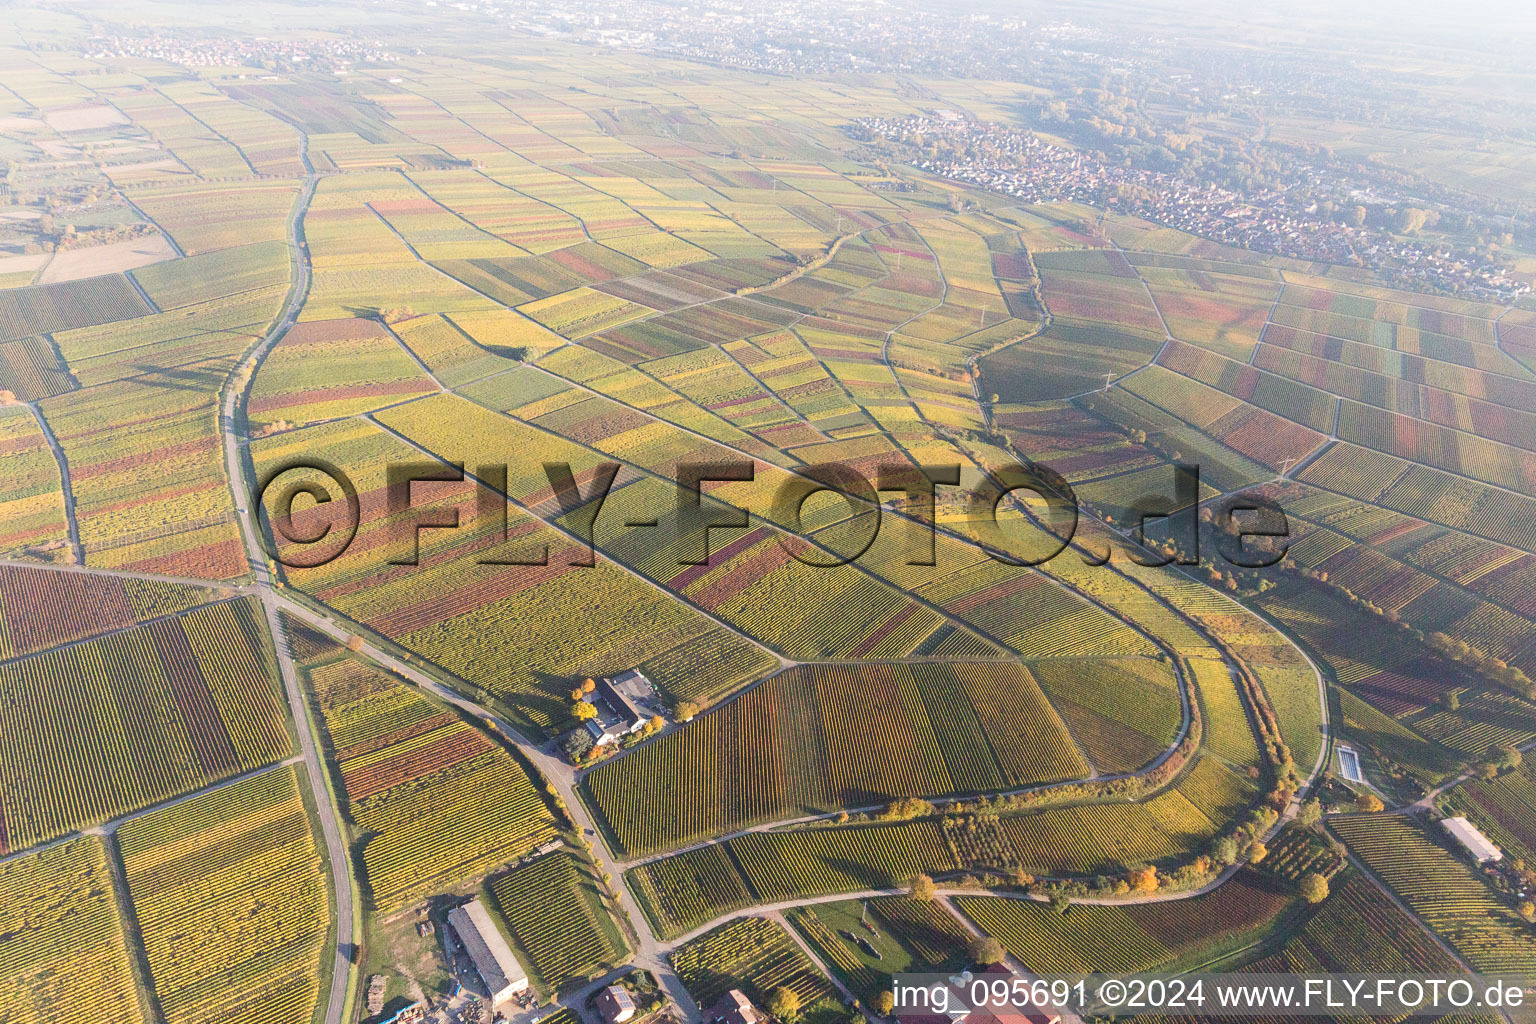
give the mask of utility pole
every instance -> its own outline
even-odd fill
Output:
[[[1104,373],[1105,383],[1103,391],[1107,391],[1109,388],[1113,379],[1114,375],[1113,373]]]

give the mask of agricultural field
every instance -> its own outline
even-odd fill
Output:
[[[0,553],[10,556],[72,559],[59,466],[45,435],[30,409],[23,406],[0,407],[0,495]]]
[[[1151,972],[1169,970],[1177,964],[1194,965],[1251,942],[1273,926],[1292,900],[1285,890],[1252,871],[1244,871],[1211,893],[1180,901],[1126,906],[1077,904],[1061,914],[1044,902],[981,896],[956,897],[954,904],[983,930],[994,937],[1028,969],[1046,974]]]
[[[1536,963],[1536,935],[1515,915],[1514,908],[1461,860],[1410,819],[1399,814],[1336,818],[1328,827],[1415,914],[1477,971],[1528,980]]]
[[[539,984],[547,992],[553,992],[569,983],[601,975],[627,958],[628,948],[592,865],[564,851],[538,857],[491,881],[488,887],[507,930],[533,967]]]
[[[729,923],[677,948],[671,955],[672,964],[695,1001],[705,1008],[712,1005],[731,988],[741,988],[756,1005],[765,1005],[770,992],[779,987],[789,988],[799,996],[803,1009],[832,996],[831,986],[778,923],[764,918],[746,917]]]
[[[292,748],[286,708],[277,683],[268,639],[260,631],[252,598],[209,605],[95,639],[0,664],[0,732],[5,748],[0,764],[0,802],[7,850],[22,849],[83,827],[107,820],[287,757]]]
[[[145,1019],[145,1010],[135,982],[106,851],[100,838],[86,835],[25,857],[0,862],[0,928],[6,936],[0,960],[7,982],[0,990],[0,1017],[18,1024],[46,1024],[75,1019],[78,1006],[90,1005],[96,1018],[109,1024],[135,1024]]]
[[[1536,738],[1536,266],[1527,101],[1501,51],[1467,65],[1395,21],[1392,61],[1380,61],[1342,9],[1297,20],[1296,35],[1338,45],[1277,64],[1236,19],[1201,23],[1113,4],[1029,35],[1026,76],[1015,21],[887,5],[872,28],[810,10],[753,12],[754,39],[718,18],[605,4],[508,20],[476,4],[407,5],[374,18],[325,2],[288,25],[258,7],[188,16],[16,0],[1,17],[0,151],[0,961],[19,981],[0,997],[0,1021],[135,1020],[304,1024],[320,1019],[333,940],[391,977],[387,1012],[454,986],[428,928],[447,901],[483,894],[548,1002],[644,952],[665,956],[702,1006],[739,986],[761,1007],[780,985],[799,994],[804,1024],[846,1024],[819,958],[865,1002],[897,971],[956,969],[975,923],[1036,971],[1185,969],[1242,951],[1254,970],[1450,969],[1417,918],[1480,972],[1528,970],[1536,940],[1510,901],[1406,815],[1332,815],[1329,825],[1369,873],[1297,823],[1266,836],[1267,856],[1201,896],[1055,909],[1022,895],[1025,877],[1110,893],[1134,869],[1199,877],[1228,836],[1315,790],[1339,741],[1355,746],[1393,809],[1455,779],[1435,806],[1470,815],[1515,859],[1536,860],[1536,768],[1477,769]],[[1231,567],[1208,549],[1171,567],[1143,565],[1136,526],[1186,463],[1201,472],[1189,519],[1243,496],[1273,498],[1285,511],[1290,542],[1276,567]],[[289,557],[349,533],[335,503],[303,490],[268,566],[243,538],[276,538],[275,501],[250,509],[249,483],[295,462],[332,464],[357,487],[356,536],[309,565]],[[1024,462],[1056,470],[1077,495],[1077,540],[1041,566],[1017,564],[1059,526],[1026,494],[979,500]],[[634,721],[588,723],[585,680],[643,673]],[[920,874],[976,889],[948,907],[894,895]],[[391,497],[389,468],[408,462],[464,476],[418,483],[405,510]],[[861,493],[794,495],[829,463],[869,478]],[[363,931],[331,918],[326,885],[351,878]],[[1333,880],[1331,900],[1307,907],[1290,895],[1311,871]],[[314,827],[335,817],[348,849],[327,866]],[[292,723],[282,683],[291,657],[308,714]],[[299,623],[298,606],[357,639],[340,644]],[[944,466],[931,506],[912,469]],[[698,488],[696,518],[686,472],[731,464]],[[295,766],[313,733],[325,777]]]
[[[168,1024],[183,1024],[239,1018],[254,1021],[303,1020],[313,1013],[319,998],[321,955],[331,916],[316,842],[294,768],[284,766],[134,819],[117,831],[116,840],[155,998]]]
[[[629,756],[594,769],[584,779],[584,790],[622,850],[632,854],[649,854],[764,821],[884,803],[900,797],[978,793],[1079,777],[1087,768],[1029,671],[1019,665],[954,663],[946,665],[799,668],[781,674]]]
[[[389,674],[298,626],[290,626],[305,647],[304,672],[324,733],[329,761],[346,803],[345,814],[362,840],[360,857],[365,893],[374,909],[392,911],[471,879],[521,856],[556,834],[556,820],[523,764],[478,727]]]
[[[437,388],[385,326],[369,319],[305,322],[287,333],[264,361],[247,397],[246,414],[256,432],[271,424],[306,425],[313,422],[356,415],[434,392]]]
[[[1527,864],[1536,863],[1536,766],[1528,761],[1517,770],[1505,773],[1493,780],[1472,780],[1446,794],[1449,804],[1459,813],[1465,813],[1511,857],[1524,860]]]
[[[870,1003],[881,989],[888,989],[890,975],[907,972],[936,972],[965,966],[966,951],[971,935],[940,902],[894,896],[842,903],[824,903],[792,910],[785,915],[787,920],[816,951],[819,956],[860,999]]]
[[[1445,971],[1456,972],[1461,968],[1420,926],[1359,872],[1352,871],[1332,886],[1331,897],[1288,933],[1281,948],[1244,968],[1255,972],[1301,973],[1323,971],[1332,973]]]

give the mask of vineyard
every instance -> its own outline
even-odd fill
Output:
[[[435,387],[384,326],[370,319],[306,322],[289,330],[266,358],[254,380],[245,409],[254,425],[277,422],[301,424],[353,415],[435,391]]]
[[[26,857],[0,863],[0,948],[0,970],[6,980],[0,987],[0,1019],[17,1024],[51,1024],[79,1019],[79,1007],[89,1005],[94,1018],[106,1024],[137,1024],[146,1018],[135,985],[103,842],[94,837],[81,837]]]
[[[1079,776],[1087,769],[1031,675],[1019,664],[960,664],[795,669],[779,675],[659,741],[588,773],[583,786],[623,850],[631,854],[646,854],[763,821],[886,802],[899,797],[981,792]]]
[[[797,993],[804,1009],[831,995],[832,988],[779,924],[765,919],[748,917],[728,923],[676,949],[670,958],[688,991],[702,1008],[711,1006],[730,989],[740,987],[756,1006],[765,1005],[770,992],[784,986]]]
[[[197,1024],[216,1021],[285,1022],[310,1018],[320,994],[319,971],[330,918],[321,861],[294,768],[279,768],[135,819],[118,830],[117,840],[155,994],[167,1024]]]
[[[1262,863],[1262,870],[1290,884],[1296,884],[1306,873],[1315,873],[1331,879],[1346,865],[1343,857],[1333,849],[1314,831],[1291,824],[1284,829],[1267,845],[1267,853]]]
[[[664,691],[682,696],[731,689],[765,671],[772,663],[768,654],[601,558],[592,568],[572,568],[575,545],[514,506],[508,510],[508,537],[500,539],[500,513],[471,485],[451,489],[442,506],[460,508],[460,529],[423,531],[420,567],[387,564],[389,558],[408,557],[409,532],[393,528],[384,503],[384,465],[391,460],[421,459],[421,455],[366,420],[346,420],[267,438],[252,446],[258,471],[288,458],[321,455],[354,475],[361,495],[362,519],[357,541],[341,557],[321,568],[295,573],[296,585],[417,653],[498,696],[534,731],[553,731],[569,722],[569,680],[638,667]],[[478,463],[501,451],[534,451],[552,460],[567,456],[568,449],[543,447],[544,435],[496,435],[513,422],[460,399],[433,397],[379,414],[380,421],[429,445],[447,424],[455,432],[446,454]],[[509,487],[515,501],[559,510],[539,460],[513,461]],[[548,544],[550,566],[519,570],[482,566],[481,558],[527,558]],[[576,454],[571,464],[584,488],[594,459]],[[595,605],[608,611],[596,619],[586,613]]]
[[[1505,774],[1493,781],[1469,780],[1450,794],[1458,803],[1464,801],[1474,817],[1491,837],[1512,856],[1524,859],[1528,863],[1536,863],[1536,766],[1528,760],[1519,770]]]
[[[305,668],[326,735],[328,753],[348,800],[347,815],[363,837],[361,857],[366,893],[375,909],[393,910],[484,873],[529,851],[556,833],[553,816],[523,765],[484,733],[398,679],[330,647],[320,647]]]
[[[956,906],[1028,968],[1045,973],[1128,973],[1167,969],[1172,963],[1210,956],[1248,942],[1275,922],[1291,900],[1282,890],[1251,871],[1243,871],[1210,893],[1177,901],[1123,906],[1078,904],[1061,913],[1043,902],[983,896],[956,897]]]
[[[19,849],[279,760],[292,751],[285,710],[251,599],[207,605],[181,615],[0,665],[0,794],[6,849]]]
[[[1334,819],[1329,826],[1372,871],[1379,877],[1408,908],[1440,936],[1476,971],[1520,978],[1531,978],[1536,960],[1536,937],[1505,903],[1459,859],[1439,845],[1409,819],[1399,815],[1376,815]]]
[[[0,487],[0,554],[11,555],[47,550],[63,554],[69,541],[58,464],[43,432],[29,409],[20,406],[0,407]],[[4,651],[4,643],[0,640],[0,656]]]
[[[888,989],[891,975],[908,972],[936,972],[965,965],[970,934],[941,902],[916,900],[902,895],[841,903],[825,903],[797,908],[785,913],[788,921],[816,951],[821,960],[831,966],[858,998],[871,1002],[881,989]]]
[[[513,724],[515,738],[308,630],[289,630],[362,899],[368,959],[394,956],[377,938],[441,894],[484,888],[545,998],[607,972],[632,954],[605,877],[575,848],[525,857],[582,824],[616,853],[627,887],[664,943],[711,929],[672,956],[701,1005],[740,985],[760,1007],[780,985],[800,994],[807,1024],[841,1021],[802,939],[867,1001],[897,969],[957,969],[971,931],[941,903],[847,894],[1011,876],[1098,886],[1141,864],[1176,872],[1287,795],[1342,732],[1397,802],[1536,737],[1525,676],[1536,677],[1536,320],[1522,237],[1440,210],[1402,266],[1363,245],[1350,266],[1322,263],[1406,210],[1286,209],[1337,220],[1305,259],[1294,235],[1252,252],[1214,239],[1269,238],[1271,197],[1142,221],[1139,159],[1203,159],[1119,88],[1069,90],[942,75],[744,73],[757,58],[604,45],[577,58],[445,56],[433,32],[402,39],[393,15],[365,34],[344,23],[300,57],[286,33],[204,60],[218,33],[195,28],[173,47],[128,29],[86,45],[26,0],[0,16],[26,44],[0,63],[0,131],[9,141],[0,276],[0,556],[0,601],[0,969],[0,1022],[308,1024],[328,979],[326,881],[293,755],[295,738],[239,523],[248,502],[227,467],[246,454],[258,479],[282,464],[326,460],[358,485],[357,537],[335,560],[279,573],[282,590],[398,645],[401,656]],[[957,902],[1034,971],[1172,969],[1262,944],[1261,971],[1452,970],[1458,966],[1318,832],[1286,825],[1258,864],[1198,898],[1054,910],[1039,901],[968,894]],[[1433,828],[1387,814],[1329,821],[1375,876],[1479,972],[1533,972],[1536,932]],[[963,141],[968,117],[1013,119],[1022,97],[1050,123],[1062,106],[1117,153],[1101,192],[1072,153],[1072,186],[1000,191],[936,169],[934,135],[866,144],[860,126],[920,109]],[[1121,553],[1147,498],[1172,495],[1175,463],[1198,463],[1206,506],[1245,490],[1279,500],[1294,535],[1275,572],[1146,568]],[[1387,146],[1361,126],[1291,109],[1250,143],[1316,150],[1327,183],[1334,135],[1372,157],[1349,172],[1506,206],[1529,163],[1517,140],[1406,130]],[[987,551],[981,481],[1024,459],[1060,472],[1080,498],[1079,546],[1035,569],[994,558],[1050,539],[1010,501]],[[878,478],[886,467],[958,465],[962,481],[937,492],[932,560],[909,558],[922,501],[882,485],[883,519],[822,494],[793,508],[775,502],[798,473],[829,462]],[[632,739],[605,762],[557,739],[578,725],[573,685],[640,669],[679,724]],[[1536,767],[1460,783],[1436,802],[1476,820],[1513,860],[1536,861]],[[456,526],[415,532],[387,493],[388,466],[437,459],[480,477],[420,489]],[[752,479],[707,481],[699,505],[746,526],[690,524],[677,510],[683,465],[751,462]],[[1448,239],[1464,233],[1516,283],[1483,287],[1472,263],[1434,295]],[[581,806],[568,811],[516,746],[569,755]],[[880,536],[850,564],[807,565],[874,521]],[[626,35],[624,11],[560,41],[558,53]],[[1308,907],[1288,895],[1312,871],[1332,879],[1332,898]],[[297,532],[326,525],[338,506],[301,500]],[[786,929],[744,910],[801,900]],[[1258,110],[1280,93],[1268,87],[1221,99]],[[807,54],[776,50],[757,70],[796,69]],[[1044,135],[1017,153],[1021,169],[1057,147]],[[1420,79],[1458,82],[1423,52]],[[1207,213],[1244,225],[1192,234]],[[552,479],[559,463],[575,477],[578,501]]]
[[[0,566],[0,659],[23,656],[110,631],[119,630],[145,620],[179,613],[216,596],[211,590],[169,582],[79,574],[18,566]]]
[[[918,874],[938,875],[976,867],[1019,869],[1041,877],[1083,876],[1149,862],[1172,862],[1207,843],[1253,800],[1256,787],[1211,757],[1200,757],[1174,787],[1142,802],[1085,804],[985,820],[931,818],[896,824],[800,827],[752,832],[668,857],[651,860],[629,871],[627,880],[661,934],[677,935],[744,906],[897,886]]]
[[[1301,926],[1291,932],[1281,950],[1249,966],[1248,970],[1287,973],[1402,973],[1441,971],[1459,973],[1461,966],[1376,886],[1356,872],[1351,872],[1329,897]]]
[[[606,972],[624,959],[629,951],[610,912],[592,867],[563,851],[534,859],[489,883],[495,905],[519,949],[525,953],[544,991],[551,992],[574,980],[585,979]]]
[[[725,913],[751,906],[755,898],[724,844],[709,844],[680,854],[651,861],[626,873],[626,880],[656,932],[663,937],[675,937],[706,923]]]

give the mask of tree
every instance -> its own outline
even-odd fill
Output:
[[[1217,840],[1212,849],[1212,858],[1218,865],[1225,866],[1235,863],[1238,855],[1238,849],[1236,840],[1229,836]]]
[[[1363,792],[1357,797],[1356,804],[1358,810],[1365,813],[1374,813],[1382,811],[1384,807],[1383,801],[1373,793]]]
[[[1267,855],[1267,847],[1263,842],[1255,841],[1249,847],[1249,856],[1251,864],[1258,864],[1262,862]]]
[[[1367,214],[1365,207],[1360,205],[1356,205],[1349,211],[1348,218],[1348,223],[1354,227],[1360,227],[1364,225]]]
[[[797,1014],[800,1008],[800,998],[793,990],[785,986],[779,986],[773,990],[768,999],[767,1010],[773,1017],[783,1020],[790,1018]]]
[[[882,1015],[888,1015],[894,1010],[894,996],[891,990],[887,989],[883,989],[876,995],[875,1002],[875,1010]]]
[[[1317,904],[1328,898],[1330,892],[1327,880],[1324,876],[1316,872],[1306,872],[1299,881],[1298,889],[1299,893],[1308,903]]]
[[[687,721],[698,715],[700,708],[697,702],[685,699],[678,702],[675,709],[676,717],[681,721]]]
[[[582,692],[589,694],[594,692],[596,687],[596,683],[594,679],[588,677],[582,684]]]
[[[572,709],[573,716],[579,721],[587,721],[593,719],[597,716],[597,711],[594,705],[590,702],[583,700],[575,702]]]
[[[1536,902],[1529,900],[1525,900],[1518,905],[1517,911],[1521,918],[1528,923],[1536,923]]]
[[[1460,707],[1460,700],[1458,691],[1454,690],[1447,690],[1442,697],[1442,703],[1445,709],[1452,712],[1457,711]]]
[[[1523,758],[1520,750],[1512,745],[1506,745],[1499,748],[1498,764],[1501,769],[1512,770],[1520,767]]]
[[[888,820],[903,821],[932,814],[934,810],[933,805],[927,801],[913,797],[905,797],[892,802],[881,815],[883,819]]]
[[[352,635],[347,642],[347,648],[354,653],[361,652],[363,648],[364,642],[361,636]]]
[[[1061,915],[1065,915],[1070,908],[1071,904],[1070,897],[1064,892],[1058,890],[1051,895],[1049,902],[1050,907]]]
[[[1159,884],[1156,868],[1151,866],[1133,869],[1128,873],[1127,878],[1131,888],[1136,893],[1145,894],[1155,892]]]
[[[8,406],[17,404],[17,399],[15,393],[9,390],[0,390],[0,406]]]
[[[932,902],[936,897],[936,891],[935,884],[932,878],[925,874],[919,874],[912,879],[909,885],[909,891],[912,899],[924,902]]]
[[[561,747],[567,758],[574,764],[583,761],[595,746],[595,741],[585,729],[575,729],[566,734],[561,743]]]
[[[1322,810],[1320,802],[1316,799],[1312,799],[1305,802],[1300,806],[1297,817],[1298,823],[1304,827],[1315,828],[1320,824],[1322,817]]]
[[[1005,952],[1001,944],[997,939],[986,936],[977,936],[970,942],[968,950],[969,956],[972,962],[983,967],[991,966],[1002,962]]]

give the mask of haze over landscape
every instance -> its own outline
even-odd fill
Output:
[[[143,1024],[845,1024],[1264,1020],[1206,1000],[1208,977],[1463,979],[1482,1000],[1418,1009],[1449,1024],[1532,1020],[1518,996],[1536,982],[1536,400],[1536,24],[1522,5],[1128,3],[640,0],[182,3],[15,0],[0,7],[0,997],[0,1022]],[[1066,978],[1160,976],[1203,998],[1131,1004]],[[1039,994],[1030,1006],[908,1006],[914,977],[958,998],[990,983]],[[1308,1019],[1406,1020],[1407,1007],[1309,1004]]]

